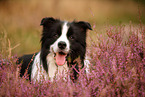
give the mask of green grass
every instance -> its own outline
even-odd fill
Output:
[[[120,1],[116,2],[107,0],[106,1],[94,0],[60,0],[62,1],[54,0],[43,0],[43,2],[39,0],[22,0],[20,1],[16,0],[10,1],[12,0],[9,0],[4,3],[0,1],[0,36],[1,34],[0,40],[5,40],[5,42],[1,41],[0,48],[1,52],[6,52],[8,48],[8,39],[10,40],[11,46],[12,47],[14,47],[19,44],[19,46],[18,46],[12,50],[12,55],[16,55],[15,54],[19,56],[28,53],[32,53],[36,52],[40,50],[40,40],[42,27],[41,29],[40,25],[41,19],[44,17],[48,17],[50,16],[64,20],[72,21],[75,20],[81,20],[90,22],[92,26],[96,25],[94,31],[89,32],[90,37],[94,37],[94,42],[96,39],[96,35],[100,33],[105,33],[107,28],[111,25],[118,25],[123,24],[128,25],[131,20],[132,24],[139,24],[140,22],[139,16],[140,17],[143,25],[144,23],[145,25],[145,13],[142,12],[145,10],[145,6],[139,3],[130,0],[124,1]],[[3,34],[7,36],[8,37],[3,37]],[[90,44],[90,40],[88,40],[89,45]],[[140,12],[142,14],[139,14],[139,10]],[[2,51],[2,49],[6,49],[4,50]]]
[[[142,97],[145,93],[144,76],[145,72],[144,68],[145,60],[145,25],[145,12],[144,14],[145,7],[141,3],[133,2],[135,0],[116,0],[119,2],[115,2],[115,0],[59,0],[44,0],[24,0],[8,0],[4,3],[0,1],[0,66],[0,96],[19,96],[17,97],[26,96],[57,96],[61,97],[68,96],[75,96],[80,97],[84,96],[89,97],[89,96],[100,97],[114,97],[118,96],[127,97]],[[91,23],[93,30],[88,32],[87,42],[88,46],[87,53],[90,58],[91,65],[90,63],[91,70],[89,78],[84,78],[84,74],[80,75],[80,79],[77,84],[71,84],[62,80],[51,83],[47,81],[41,84],[34,83],[30,84],[25,78],[19,78],[19,66],[15,64],[17,59],[14,55],[20,56],[27,53],[32,53],[36,52],[40,50],[40,40],[42,28],[40,26],[40,22],[42,18],[47,16],[51,16],[65,20],[73,21],[74,19],[87,21]],[[139,55],[143,53],[143,56]]]

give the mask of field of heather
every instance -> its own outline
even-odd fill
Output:
[[[145,6],[145,2],[137,2],[133,0],[95,0],[43,0],[43,2],[38,0],[0,0],[0,97],[10,97],[14,96],[21,97],[36,97],[40,96],[45,97],[145,97],[145,17],[145,12],[144,14]],[[56,80],[53,82],[47,81],[43,81],[40,83],[35,83],[27,81],[27,74],[24,78],[19,77],[19,68],[20,66],[16,64],[17,57],[27,53],[34,53],[40,51],[40,43],[41,31],[40,22],[43,17],[48,17],[51,16],[65,20],[73,21],[74,20],[81,20],[88,21],[92,25],[93,31],[88,31],[87,44],[87,54],[90,61],[90,72],[87,77],[80,71],[79,79],[77,83],[73,83],[69,81],[61,79],[62,80]]]

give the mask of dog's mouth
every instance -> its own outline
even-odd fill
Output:
[[[56,64],[59,66],[61,66],[65,64],[66,60],[66,58],[67,54],[63,52],[57,52],[56,54],[55,52],[55,56]]]

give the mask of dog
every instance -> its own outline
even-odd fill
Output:
[[[29,79],[34,81],[38,81],[39,82],[43,77],[45,80],[49,80],[52,81],[60,76],[63,78],[67,77],[67,73],[65,72],[71,72],[71,74],[69,76],[70,79],[74,82],[78,79],[79,73],[80,70],[84,68],[88,61],[85,59],[86,51],[86,42],[87,30],[92,30],[90,23],[82,21],[76,22],[77,21],[70,22],[66,21],[62,21],[58,19],[54,19],[53,17],[46,17],[41,20],[41,24],[40,24],[43,28],[41,40],[41,48],[40,52],[34,54],[26,55],[23,56],[19,58],[18,59],[17,63],[19,64],[21,63],[20,75],[21,77],[27,74],[29,75]],[[86,72],[87,72],[87,68],[83,71]]]

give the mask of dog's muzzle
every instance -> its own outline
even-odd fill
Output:
[[[55,53],[55,57],[56,63],[59,67],[60,66],[64,65],[66,61],[66,57],[68,53],[69,52],[65,49],[67,49],[67,45],[66,42],[62,41],[60,41],[59,43],[58,41],[57,50],[57,51],[53,53]]]

